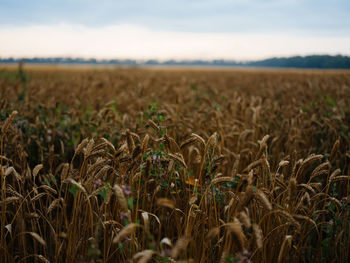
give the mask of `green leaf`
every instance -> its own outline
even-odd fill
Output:
[[[164,149],[164,145],[165,144],[161,143],[159,145],[161,151],[165,150]]]
[[[127,200],[127,204],[129,209],[132,209],[133,207],[133,198],[131,197],[130,196]]]
[[[115,112],[117,112],[117,108],[115,104],[113,104],[112,106],[111,104],[111,109]]]
[[[238,263],[239,261],[239,259],[236,255],[235,257],[231,254],[225,258],[225,261],[228,263]]]
[[[152,112],[156,112],[157,108],[157,103],[155,102],[150,105],[151,106],[151,110]]]
[[[100,190],[99,189],[98,194],[101,195],[105,202],[107,198],[107,188],[106,190],[105,188]]]
[[[333,107],[336,107],[336,101],[335,103],[334,99],[327,95],[326,97],[326,101]]]
[[[73,184],[69,189],[69,191],[75,198],[77,190],[79,190],[79,187],[77,185]]]
[[[197,91],[198,89],[198,88],[195,84],[191,84],[190,87],[192,90]]]
[[[123,243],[119,242],[118,245],[118,247],[121,254],[123,250]]]

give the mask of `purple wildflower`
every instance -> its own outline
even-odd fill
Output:
[[[128,196],[129,195],[132,193],[131,188],[131,187],[126,185],[122,185],[121,187],[123,191],[124,195]]]

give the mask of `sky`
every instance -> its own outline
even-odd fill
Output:
[[[350,55],[350,0],[190,0],[142,0],[26,0],[0,0],[0,57],[51,57],[62,56],[66,57],[105,58],[157,59],[161,60],[172,59],[219,59],[252,60],[273,57],[318,54],[334,54]]]

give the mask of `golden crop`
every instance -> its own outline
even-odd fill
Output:
[[[346,71],[241,70],[92,68],[47,68],[33,67],[18,70],[6,68],[0,70],[0,95],[1,252],[1,262],[249,262],[348,262],[350,257],[350,129],[350,73]]]

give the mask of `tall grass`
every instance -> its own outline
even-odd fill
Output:
[[[14,71],[6,70],[7,77],[0,77],[1,102],[0,122],[1,132],[0,168],[1,178],[1,262],[326,262],[348,262],[350,242],[349,168],[350,74],[346,72],[276,72],[202,71],[121,69],[96,71],[86,70],[28,70],[25,84]]]

